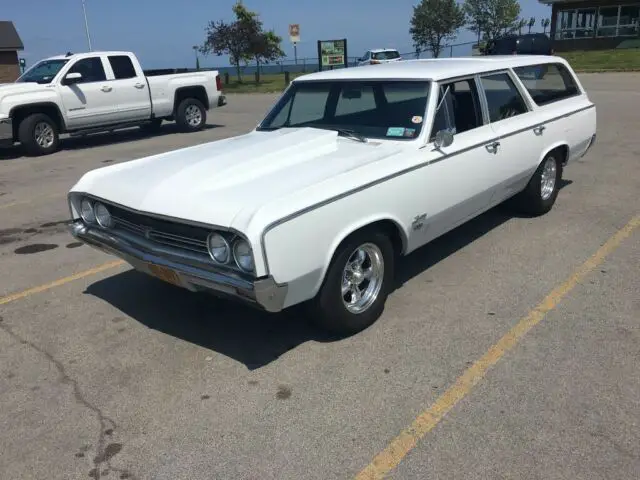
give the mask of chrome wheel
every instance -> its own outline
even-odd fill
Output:
[[[188,124],[194,127],[199,126],[202,121],[202,113],[200,109],[195,105],[188,105],[185,110],[185,118]]]
[[[541,176],[540,194],[542,199],[545,200],[549,199],[553,193],[555,188],[557,173],[557,164],[555,158],[549,157],[545,162]]]
[[[341,289],[343,304],[350,313],[357,314],[364,312],[376,301],[381,290],[384,277],[384,262],[383,255],[379,247],[371,243],[365,243],[354,250],[347,261],[342,273],[342,289]]]
[[[49,148],[53,145],[55,136],[54,131],[51,125],[45,122],[40,122],[35,125],[34,134],[35,140],[39,147],[44,148]]]

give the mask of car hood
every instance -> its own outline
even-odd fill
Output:
[[[22,82],[18,83],[0,83],[0,97],[13,94],[36,90],[42,90],[45,86],[32,82]]]
[[[383,142],[362,143],[338,136],[337,132],[310,128],[292,128],[266,132],[253,131],[247,134],[161,154],[90,171],[72,188],[72,192],[84,192],[139,211],[231,228],[244,229],[257,210],[339,175],[362,167],[399,152],[401,148],[398,144]],[[238,217],[241,224],[233,224]]]

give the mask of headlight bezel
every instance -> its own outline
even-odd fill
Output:
[[[79,209],[79,213],[81,218],[86,224],[93,225],[97,224],[97,220],[94,209],[94,203],[90,198],[86,197],[82,197],[80,201]],[[88,211],[92,217],[87,218],[86,213],[84,208],[85,204],[88,205]]]
[[[98,225],[103,228],[106,229],[112,228],[114,225],[114,221],[108,208],[104,203],[100,202],[95,202],[93,205],[94,216]],[[108,217],[108,221],[104,222],[100,220],[100,216],[98,210],[101,206],[106,213]]]
[[[233,244],[233,255],[234,261],[236,265],[239,269],[245,273],[255,273],[255,260],[253,254],[253,250],[249,242],[243,238],[238,237]],[[250,268],[243,266],[239,258],[241,256],[248,257],[250,262]],[[245,245],[248,250],[248,252],[242,255],[238,253],[239,247],[244,247]]]
[[[218,265],[228,265],[232,257],[232,248],[229,242],[222,233],[215,231],[208,234],[206,242],[207,246],[207,250],[211,259]],[[212,250],[211,243],[211,239],[214,237],[221,239],[226,250],[226,260],[222,261],[216,258]],[[222,248],[221,246],[216,248]]]

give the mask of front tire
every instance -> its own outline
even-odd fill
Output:
[[[51,154],[58,150],[59,142],[59,134],[57,124],[48,116],[41,113],[36,113],[28,116],[21,121],[18,130],[18,139],[26,153],[31,156],[38,156]]]
[[[176,111],[176,122],[180,130],[188,132],[201,130],[206,125],[207,113],[205,107],[200,101],[194,98],[186,98],[180,102]]]
[[[367,230],[355,234],[342,243],[335,253],[326,275],[322,286],[318,294],[311,303],[313,319],[318,326],[334,334],[341,335],[352,335],[365,329],[374,323],[382,314],[386,300],[391,290],[394,277],[394,251],[392,243],[388,236],[377,230]]]
[[[530,180],[526,188],[516,197],[518,209],[524,213],[535,216],[543,215],[550,211],[554,204],[559,192],[559,187],[562,176],[562,162],[560,154],[557,152],[551,152],[545,157]]]

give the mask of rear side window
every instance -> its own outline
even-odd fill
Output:
[[[395,59],[400,57],[400,54],[396,51],[385,51],[381,52],[377,52],[373,53],[373,59],[378,60],[388,60]]]
[[[112,68],[116,80],[117,79],[123,79],[134,78],[137,76],[133,64],[131,60],[128,56],[123,55],[121,56],[109,56],[108,59]]]
[[[538,106],[542,106],[577,95],[580,93],[574,78],[567,68],[561,64],[540,64],[515,68],[513,70],[522,82],[534,101]]]
[[[511,78],[505,73],[483,76],[481,79],[482,86],[486,96],[489,112],[490,122],[497,122],[507,118],[526,113],[528,109],[525,102]]]

